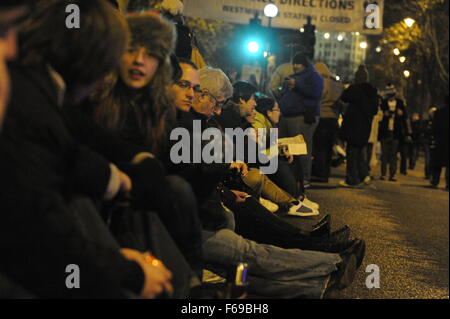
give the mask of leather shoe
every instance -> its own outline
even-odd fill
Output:
[[[320,237],[325,236],[330,234],[331,228],[331,216],[329,215],[325,215],[315,226],[314,224],[313,228],[310,233],[310,236],[315,237]]]

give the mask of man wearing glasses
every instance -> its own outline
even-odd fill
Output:
[[[179,65],[181,69],[181,77],[176,83],[172,85],[171,89],[175,99],[175,106],[180,110],[188,113],[191,109],[195,94],[201,94],[200,79],[197,66],[190,61],[185,59],[179,58]]]

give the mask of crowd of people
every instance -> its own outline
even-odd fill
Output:
[[[208,66],[200,67],[192,61],[191,48],[185,48],[181,26],[174,26],[172,13],[156,11],[122,14],[115,1],[49,0],[41,1],[5,0],[0,3],[0,209],[2,219],[0,226],[0,296],[10,298],[203,298],[256,296],[278,298],[329,298],[350,285],[365,256],[365,240],[351,237],[348,225],[331,232],[331,216],[325,215],[311,228],[299,228],[282,218],[286,215],[305,217],[319,215],[319,205],[306,196],[312,178],[315,131],[321,132],[317,150],[324,156],[321,171],[328,175],[334,133],[337,121],[336,103],[340,99],[349,103],[344,116],[344,137],[347,143],[347,186],[366,181],[368,164],[364,160],[373,117],[378,111],[378,98],[363,69],[358,71],[356,83],[342,92],[323,63],[315,66],[300,52],[284,70],[273,96],[261,94],[251,83],[240,81],[232,83],[222,70]],[[208,161],[194,152],[196,143],[205,149],[219,139],[236,147],[226,135],[226,129],[279,129],[279,137],[294,137],[302,133],[307,146],[307,156],[293,156],[284,147],[277,152],[278,166],[274,174],[262,174],[261,165],[235,155],[230,161]],[[172,160],[176,142],[172,134],[177,128],[190,132],[190,161],[179,162]],[[388,99],[381,107],[386,128],[385,149],[395,148],[391,113],[402,116]],[[245,286],[245,294],[231,296],[224,293],[230,284],[238,284],[228,275],[244,264],[249,267],[239,284]],[[66,29],[67,5],[79,6],[82,22],[80,28]],[[67,266],[78,268],[83,281],[76,288],[69,284]],[[251,139],[261,140],[256,130],[246,137],[245,150],[250,150]],[[198,136],[198,127],[203,137],[214,130],[207,141]]]

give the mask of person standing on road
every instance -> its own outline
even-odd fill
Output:
[[[356,186],[363,182],[368,182],[368,168],[366,154],[366,149],[371,131],[372,121],[378,110],[378,98],[377,89],[368,83],[369,79],[369,75],[365,66],[361,65],[355,75],[355,83],[345,90],[342,95],[341,100],[349,104],[344,116],[341,131],[342,138],[346,141],[347,165],[347,171],[346,180],[339,183],[341,186],[348,187]]]
[[[386,179],[387,167],[389,163],[389,180],[396,182],[395,175],[397,171],[397,155],[401,142],[409,138],[407,119],[408,118],[404,103],[402,99],[396,97],[396,91],[394,85],[388,85],[386,92],[387,97],[383,102],[381,106],[384,115],[379,128],[379,140],[381,141],[382,149],[382,154],[381,181]]]
[[[323,78],[324,84],[324,89],[322,95],[320,109],[320,120],[317,129],[315,133],[313,142],[314,146],[313,153],[314,160],[313,165],[313,174],[318,182],[328,182],[330,171],[332,155],[332,150],[336,140],[339,129],[338,119],[340,110],[339,109],[340,104],[338,101],[343,91],[343,86],[333,75],[325,63],[319,62],[314,65]]]
[[[293,137],[302,134],[307,146],[307,155],[301,156],[300,161],[303,170],[304,178],[304,187],[308,189],[311,179],[313,140],[313,136],[319,121],[320,113],[320,101],[324,86],[322,77],[304,54],[299,53],[294,56],[292,62],[293,68],[295,73],[285,80],[279,104],[282,115],[280,122],[280,137]]]
[[[448,192],[449,188],[449,128],[448,124],[449,116],[449,97],[447,94],[445,102],[445,106],[436,110],[433,118],[432,127],[432,133],[435,143],[433,151],[433,156],[431,171],[432,172],[431,185],[436,188],[439,184],[441,172],[442,167],[446,167],[446,186],[445,188]]]

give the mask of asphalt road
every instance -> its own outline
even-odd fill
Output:
[[[441,180],[440,190],[427,188],[428,182],[423,177],[423,167],[420,162],[415,171],[408,171],[408,176],[398,175],[398,182],[392,182],[376,180],[369,185],[359,189],[340,188],[337,183],[344,178],[344,166],[332,170],[333,176],[327,184],[316,183],[308,193],[309,199],[319,202],[321,215],[328,214],[332,215],[333,230],[346,224],[350,226],[353,236],[365,239],[367,246],[366,257],[352,285],[340,293],[340,298],[371,299],[385,298],[389,299],[406,298],[449,298],[449,193],[443,190],[445,180]],[[377,265],[380,270],[380,288],[367,289],[365,278],[371,274],[366,272],[366,267],[371,264]],[[287,217],[290,222],[305,226],[313,222],[307,218]],[[380,176],[378,167],[375,176]]]

